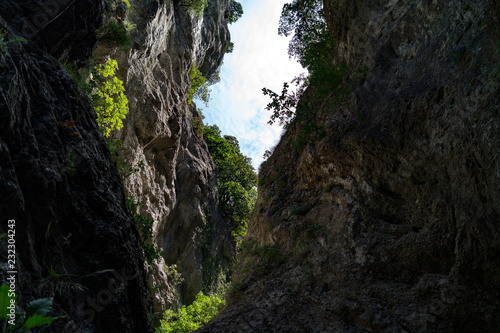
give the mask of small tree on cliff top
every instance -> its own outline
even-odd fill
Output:
[[[194,13],[197,17],[200,17],[204,9],[208,4],[207,0],[182,0],[182,5],[187,8],[190,12]]]
[[[290,58],[295,58],[309,73],[308,77],[302,75],[291,81],[297,85],[295,93],[289,90],[290,84],[284,83],[281,95],[269,89],[263,87],[263,94],[271,96],[272,102],[267,105],[266,109],[273,112],[269,124],[279,120],[280,125],[288,126],[296,118],[296,106],[307,85],[314,86],[323,92],[330,90],[342,80],[344,72],[344,67],[335,64],[336,44],[328,31],[324,16],[322,2],[321,0],[294,0],[293,3],[284,4],[280,19],[278,33],[283,36],[293,36],[289,44],[288,51]]]
[[[242,4],[236,1],[232,1],[231,6],[229,19],[229,23],[232,24],[236,22],[243,14],[243,9]]]

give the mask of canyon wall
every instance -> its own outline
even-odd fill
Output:
[[[228,272],[234,260],[236,250],[231,228],[222,218],[218,208],[215,168],[204,140],[193,132],[193,118],[200,117],[194,104],[187,103],[192,62],[209,78],[220,65],[230,39],[228,27],[231,0],[211,0],[198,18],[178,1],[131,0],[129,8],[124,2],[91,0],[79,1],[60,0],[43,2],[5,1],[0,4],[0,24],[8,33],[2,44],[0,59],[1,152],[0,213],[2,220],[1,234],[7,231],[7,220],[16,219],[18,289],[20,310],[34,298],[54,296],[54,314],[67,316],[52,324],[53,330],[65,332],[150,332],[154,314],[158,316],[167,308],[191,302],[200,290],[212,291]],[[80,67],[104,63],[109,59],[116,59],[119,65],[118,78],[123,80],[129,102],[129,111],[122,130],[112,135],[123,142],[123,157],[136,166],[142,164],[142,171],[120,178],[105,140],[99,132],[91,101],[60,64],[67,62]],[[143,204],[140,213],[153,219],[154,244],[163,252],[162,259],[150,265],[144,263],[139,232],[125,202],[130,197]],[[98,28],[116,20],[136,25],[127,33],[132,43],[125,46],[98,37]],[[164,265],[175,265],[185,282],[174,286],[172,271]],[[7,249],[1,253],[4,281],[7,276]],[[26,41],[4,43],[22,36]],[[2,249],[7,247],[7,238],[2,238]]]
[[[97,1],[86,1],[83,8],[59,8],[59,16],[45,26],[41,25],[36,35],[23,34],[22,24],[32,22],[33,15],[50,17],[45,8],[32,3],[28,10],[21,10],[18,3],[7,1],[0,5],[0,25],[8,31],[7,39],[23,35],[27,42],[15,42],[3,45],[0,57],[0,202],[1,234],[8,233],[7,220],[15,220],[15,268],[8,266],[7,237],[1,237],[2,280],[6,281],[9,271],[15,270],[18,310],[25,309],[30,300],[45,297],[54,297],[54,310],[50,315],[66,315],[51,326],[57,332],[151,332],[152,306],[147,285],[139,234],[125,202],[123,186],[104,139],[97,128],[96,115],[89,98],[78,90],[77,85],[54,57],[62,52],[83,60],[90,53],[96,40],[95,31],[87,26],[87,21],[74,19],[101,13],[104,5]],[[76,34],[75,41],[88,39],[90,49],[76,50],[68,43],[67,47],[57,48],[52,43],[53,39],[42,37],[52,29],[58,30],[62,27]]]
[[[500,158],[499,76],[500,6],[494,1],[388,1],[366,0],[347,1],[325,0],[324,7],[329,29],[338,44],[339,62],[346,63],[353,73],[360,68],[348,95],[321,94],[314,87],[306,91],[299,105],[314,113],[317,132],[304,137],[308,129],[303,122],[295,122],[284,135],[269,159],[261,165],[257,206],[250,224],[228,306],[217,319],[198,332],[497,332],[500,325],[500,226]]]
[[[120,47],[110,50],[105,46],[97,49],[97,55],[103,53],[118,60],[129,101],[129,111],[124,127],[117,136],[122,141],[126,157],[135,165],[143,163],[144,169],[127,177],[124,182],[128,194],[136,200],[144,203],[141,212],[154,219],[154,233],[155,243],[164,253],[164,258],[149,267],[150,282],[155,291],[155,311],[163,311],[175,303],[191,303],[200,290],[208,291],[213,289],[220,275],[228,272],[236,252],[231,227],[221,218],[217,200],[217,183],[214,165],[204,140],[196,135],[193,129],[193,118],[199,117],[194,103],[188,104],[187,97],[191,81],[189,74],[192,62],[199,68],[205,77],[210,77],[221,64],[230,39],[228,27],[230,0],[212,0],[198,19],[177,1],[167,1],[159,3],[152,1],[133,1],[127,17],[138,26],[130,33],[133,45],[127,58]],[[175,265],[185,281],[176,288],[169,283],[165,265]]]

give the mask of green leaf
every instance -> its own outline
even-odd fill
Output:
[[[26,321],[23,326],[23,329],[27,330],[32,328],[35,327],[50,324],[55,320],[59,318],[60,317],[45,317],[41,315],[37,314],[33,316],[29,317]]]
[[[47,298],[43,298],[35,300],[29,303],[29,304],[26,311],[27,317],[29,318],[35,315],[40,315],[44,316],[52,310],[53,299],[54,298],[51,297]]]
[[[0,287],[0,319],[4,319],[3,320],[7,319],[7,316],[9,312],[9,309],[7,308],[11,303],[11,299],[15,299],[17,297],[9,297],[9,292],[10,288],[4,282]]]

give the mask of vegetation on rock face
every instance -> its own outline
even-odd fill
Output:
[[[7,33],[4,28],[0,28],[0,54],[4,54],[6,53],[5,48],[8,44],[19,41],[22,42],[26,42],[26,39],[22,38],[17,38],[9,40],[6,38],[7,34]]]
[[[204,9],[208,4],[207,0],[182,0],[182,5],[187,8],[190,12],[194,13],[197,17],[200,17]]]
[[[118,22],[110,21],[109,23],[100,27],[97,31],[97,35],[100,40],[104,40],[111,41],[119,45],[127,46],[131,46],[131,41],[127,34],[127,28],[122,22]],[[131,31],[130,22],[128,24]]]
[[[273,111],[270,122],[272,124],[278,119],[281,125],[289,125],[295,117],[296,108],[299,100],[307,86],[321,87],[325,91],[342,80],[344,67],[335,64],[336,44],[327,30],[322,7],[322,0],[294,0],[293,3],[284,5],[281,16],[278,31],[281,36],[293,36],[289,44],[288,51],[290,58],[295,58],[309,73],[308,77],[302,75],[291,81],[298,87],[295,92],[289,92],[290,84],[285,82],[281,94],[276,93],[269,89],[263,87],[263,94],[271,96],[272,102],[267,105],[267,109]]]
[[[181,307],[178,311],[170,310],[165,311],[161,324],[156,331],[156,333],[183,333],[192,332],[211,321],[225,304],[225,300],[217,294],[205,295],[201,292],[196,297],[195,301],[190,305]]]
[[[193,99],[196,98],[202,100],[207,107],[210,100],[210,91],[208,87],[209,85],[208,81],[196,67],[195,63],[192,63],[189,74],[191,81],[191,86],[189,90],[187,98],[188,104],[191,104]]]
[[[16,300],[15,292],[10,289],[8,285],[3,282],[0,288],[0,326],[2,327],[2,331],[7,333],[12,332],[25,332],[33,328],[51,324],[54,320],[66,317],[64,316],[54,317],[46,316],[52,309],[53,299],[52,297],[33,300],[27,307],[25,312],[15,312]]]
[[[121,129],[128,110],[127,108],[128,100],[124,93],[125,89],[123,85],[123,81],[119,80],[115,75],[115,73],[118,69],[117,61],[110,58],[106,64],[97,68],[98,81],[99,83],[96,91],[93,96],[94,106],[98,117],[97,120],[99,126],[104,136],[109,138],[111,131]]]
[[[236,1],[232,1],[231,6],[229,19],[229,23],[232,24],[236,22],[243,14],[243,9],[242,4]]]
[[[255,205],[256,197],[257,176],[251,164],[251,159],[243,155],[240,151],[238,140],[235,137],[226,135],[222,136],[220,130],[215,124],[211,126],[205,126],[205,140],[208,146],[210,154],[215,162],[216,167],[219,198],[224,216],[228,219],[235,228],[234,235],[241,238],[246,232],[249,217]]]
[[[153,242],[153,228],[154,220],[138,212],[139,208],[143,206],[143,202],[135,202],[133,198],[129,197],[131,198],[127,198],[127,204],[133,216],[139,230],[141,234],[141,244],[144,254],[146,260],[151,266],[152,262],[161,258],[163,253]]]

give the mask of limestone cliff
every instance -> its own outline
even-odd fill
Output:
[[[174,303],[189,303],[201,289],[212,290],[219,277],[227,273],[234,259],[235,247],[230,226],[221,218],[217,201],[215,170],[204,141],[193,133],[192,117],[198,117],[195,106],[186,103],[190,85],[189,70],[193,62],[208,78],[221,63],[229,42],[228,21],[231,0],[211,0],[199,18],[191,13],[179,1],[130,0],[131,8],[117,1],[80,0],[72,1],[65,0],[38,2],[9,0],[0,2],[0,24],[9,34],[1,41],[0,68],[1,146],[0,199],[1,235],[6,231],[8,219],[16,219],[19,304],[21,310],[31,299],[54,295],[55,314],[68,316],[51,326],[58,332],[150,332],[154,313],[159,314]],[[82,66],[87,63],[90,56],[97,65],[110,58],[117,59],[120,69],[117,76],[124,82],[129,102],[129,111],[123,130],[114,135],[123,141],[124,157],[134,164],[143,162],[144,170],[121,180],[96,122],[96,114],[89,99],[60,65],[63,60]],[[146,267],[136,226],[125,202],[127,195],[145,203],[141,213],[154,218],[154,242],[164,253],[164,258],[152,266]],[[126,19],[136,26],[128,33],[132,44],[127,48],[102,40],[97,43],[96,29],[110,21]],[[176,289],[169,280],[164,264],[176,264],[185,282]],[[1,258],[3,281],[7,271],[7,240],[3,237]],[[4,43],[16,37],[24,37],[26,42]]]
[[[104,7],[99,1],[81,1],[78,5],[60,6],[54,13],[39,5],[29,2],[2,1],[0,5],[0,25],[8,30],[7,41],[16,35],[25,37],[28,41],[3,44],[0,56],[0,234],[7,234],[7,220],[15,220],[15,267],[8,266],[7,237],[0,238],[0,256],[2,281],[6,281],[9,271],[15,270],[18,311],[23,310],[32,299],[54,296],[54,311],[49,315],[66,315],[51,326],[53,330],[59,332],[151,332],[152,303],[149,297],[138,231],[125,202],[122,183],[113,163],[105,141],[97,128],[95,112],[88,97],[80,93],[76,84],[53,56],[65,51],[81,61],[90,53],[96,39],[95,30],[86,26]],[[63,29],[76,35],[65,47],[56,47],[52,42],[66,40],[43,38],[52,29]],[[23,33],[22,23],[32,23],[33,14],[50,18],[50,23],[38,26],[36,34]],[[70,44],[80,39],[88,41],[88,49],[82,41],[75,50]]]
[[[339,44],[339,58],[353,70],[367,66],[368,70],[339,105],[331,95],[323,96],[309,88],[300,103],[316,115],[315,124],[322,127],[323,135],[310,135],[302,149],[297,149],[296,141],[304,132],[304,123],[296,123],[285,134],[269,159],[261,166],[259,195],[230,302],[219,317],[199,332],[498,332],[500,303],[500,171],[499,65],[500,7],[495,1],[430,1],[324,0],[324,6],[330,31]]]
[[[220,66],[230,38],[228,28],[230,0],[211,0],[199,19],[177,1],[132,1],[127,18],[138,26],[131,33],[133,46],[128,55],[119,47],[111,49],[103,45],[97,49],[97,54],[118,59],[129,102],[129,110],[124,128],[118,135],[123,143],[126,157],[135,164],[141,163],[145,166],[142,172],[133,174],[124,181],[128,193],[145,204],[142,212],[155,220],[154,231],[155,242],[164,253],[164,259],[149,268],[151,286],[154,288],[155,312],[162,312],[175,302],[190,303],[201,289],[210,290],[221,272],[226,273],[234,260],[235,248],[230,226],[221,218],[217,203],[217,186],[214,166],[203,139],[194,134],[192,122],[193,117],[199,117],[194,104],[187,104],[187,94],[190,87],[189,71],[193,62],[207,78]],[[169,282],[164,265],[176,265],[184,280],[178,291]]]

